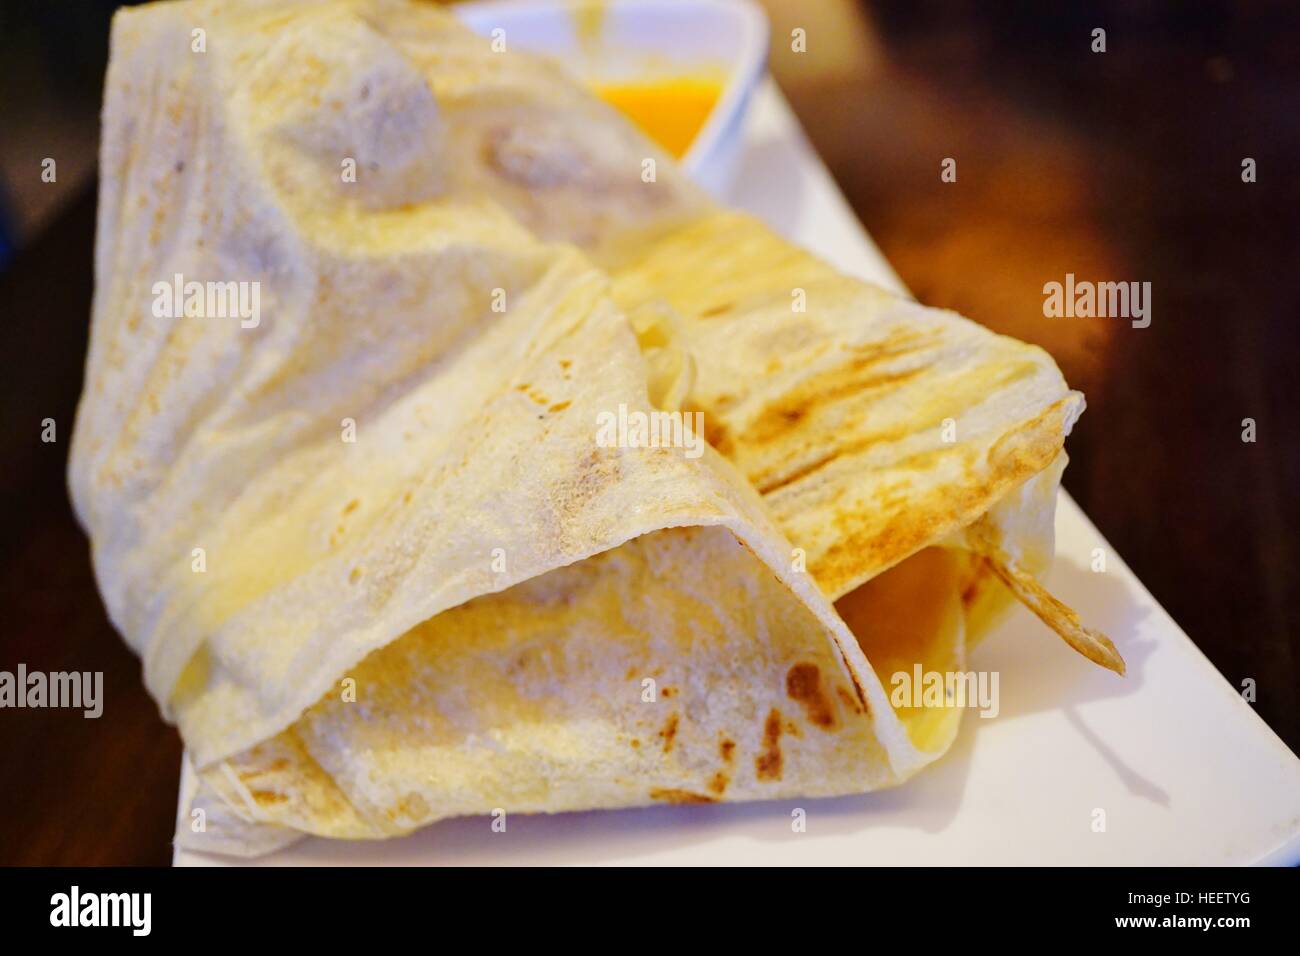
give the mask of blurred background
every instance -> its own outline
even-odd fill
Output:
[[[1233,685],[1257,681],[1256,710],[1293,749],[1300,749],[1300,331],[1300,4],[1285,2],[1002,3],[925,0],[765,0],[773,25],[772,70],[855,211],[916,297],[1047,348],[1090,405],[1071,440],[1065,486],[1154,595]],[[90,723],[53,709],[6,716],[0,736],[0,778],[23,783],[0,788],[0,820],[25,839],[0,851],[0,863],[166,863],[169,858],[180,742],[141,687],[138,664],[108,625],[90,574],[87,546],[66,504],[61,457],[42,450],[35,422],[48,415],[69,424],[79,389],[89,313],[98,114],[112,1],[6,0],[0,6],[0,318],[5,326],[0,494],[6,529],[0,540],[0,668],[101,669],[119,720]],[[1109,319],[1044,321],[1042,285],[1069,272],[1088,279],[1151,282],[1154,320],[1147,330]],[[808,31],[810,56],[792,56],[788,38],[795,25]],[[958,158],[958,182],[939,181],[942,158]],[[1094,27],[1108,31],[1104,55],[1089,49]],[[41,181],[45,157],[57,157],[57,181]],[[1240,440],[1244,418],[1256,420],[1257,442]],[[1256,161],[1257,182],[1242,182],[1242,160]]]

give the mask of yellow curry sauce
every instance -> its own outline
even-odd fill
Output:
[[[600,97],[618,109],[641,128],[655,142],[676,158],[684,155],[703,126],[721,94],[722,85],[719,81],[705,77],[683,76],[633,82],[596,84],[593,89]]]

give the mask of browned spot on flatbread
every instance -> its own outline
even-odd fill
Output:
[[[734,752],[736,744],[733,740],[726,738],[721,741],[720,746],[720,753],[723,760],[729,763],[734,759]]]
[[[746,475],[762,494],[768,494],[807,477],[824,468],[842,456],[860,454],[875,445],[899,441],[922,429],[903,427],[863,435],[824,450],[811,460],[788,471],[771,469]],[[783,460],[779,467],[783,469],[787,466]]]
[[[649,791],[649,798],[677,804],[703,804],[717,802],[715,797],[682,789],[672,788],[654,788]]]
[[[665,687],[660,691],[660,695],[665,698],[670,698],[675,694],[675,689],[671,687]]]
[[[544,405],[549,404],[550,400],[542,392],[535,390],[534,386],[528,383],[523,383],[513,387],[515,391],[523,393],[532,401],[540,405]]]
[[[729,783],[729,778],[723,771],[717,771],[710,780],[708,786],[711,791],[719,796],[724,793]]]
[[[249,793],[253,800],[260,805],[280,804],[288,801],[288,796],[278,791],[260,790],[250,790]]]
[[[1035,417],[1003,435],[989,448],[987,459],[992,468],[1005,469],[1014,474],[1033,474],[1046,468],[1056,456],[1064,440],[1063,427],[1067,406],[1079,401],[1076,392],[1059,400]],[[1026,363],[1031,373],[1034,366]]]
[[[836,688],[837,695],[841,700],[854,714],[862,714],[862,709],[851,693],[842,686],[837,685]]]
[[[786,674],[786,694],[801,705],[809,722],[825,730],[830,730],[837,725],[837,717],[833,701],[823,686],[821,672],[815,663],[801,662],[792,666]]]
[[[988,453],[986,480],[965,486],[944,485],[897,507],[866,510],[847,509],[838,511],[832,521],[838,533],[834,542],[814,561],[810,561],[808,570],[827,592],[844,593],[878,571],[910,555],[928,543],[974,521],[1013,487],[1050,465],[1064,442],[1063,421],[1069,407],[1080,399],[1072,394],[1054,403],[1030,421],[1016,427],[993,444]]]
[[[813,460],[777,478],[754,483],[761,494],[769,494],[798,481],[820,470],[841,456],[842,449],[831,449]]]
[[[783,758],[780,746],[780,739],[782,731],[782,719],[780,711],[773,708],[765,721],[763,743],[763,749],[755,759],[756,774],[759,780],[769,781],[781,779]]]
[[[679,715],[675,713],[669,717],[664,726],[658,733],[658,737],[662,740],[662,748],[664,753],[669,753],[673,746],[679,723]]]
[[[343,508],[343,514],[346,515],[351,513],[360,505],[359,499],[353,499]]]
[[[916,413],[934,420],[850,438],[859,430],[851,426],[838,426],[835,433],[846,438],[829,443],[815,438],[815,429],[802,429],[806,419],[823,407],[853,396],[858,391],[897,387],[904,380],[927,371],[928,365],[903,371],[854,375],[859,365],[869,367],[887,359],[923,348],[933,340],[914,335],[871,344],[872,351],[833,371],[807,378],[768,406],[734,442],[744,449],[768,444],[781,446],[780,460],[760,470],[751,470],[746,476],[763,493],[769,493],[806,478],[840,458],[862,452],[878,444],[891,443],[942,425],[945,419],[959,413],[973,384],[957,383],[955,392],[945,392]],[[992,381],[986,375],[980,385],[980,395],[1010,387],[1018,381],[1034,374],[1040,366],[1032,362],[1017,362],[999,370],[989,369]],[[929,470],[935,459],[953,454],[953,448],[944,448],[892,463],[895,469]],[[1013,432],[991,448],[989,463],[996,466],[1007,456],[1006,441],[1019,450]],[[796,433],[812,436],[800,446]]]
[[[735,308],[735,303],[728,302],[718,304],[710,307],[698,313],[698,318],[710,318],[722,315],[730,311]]]
[[[552,404],[548,409],[548,412],[554,413],[565,410],[571,405],[571,401],[566,400]]]
[[[806,379],[763,409],[744,433],[745,444],[762,445],[770,444],[796,428],[816,410],[867,391],[877,392],[890,391],[925,372],[925,366],[890,372],[872,372],[873,367],[904,352],[897,352],[856,356],[846,363]]]

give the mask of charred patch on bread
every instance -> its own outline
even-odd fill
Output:
[[[677,804],[704,804],[717,802],[715,797],[687,790],[674,788],[655,788],[648,791],[651,799]]]
[[[815,663],[801,662],[791,667],[786,676],[786,688],[787,696],[801,705],[809,722],[824,730],[831,730],[838,724],[834,703],[823,686],[821,672]]]
[[[249,791],[250,796],[259,805],[264,806],[280,804],[287,802],[289,798],[285,794],[275,791],[259,789]]]
[[[899,353],[879,356],[858,356],[838,367],[826,370],[808,379],[765,407],[745,433],[746,444],[765,445],[784,438],[815,412],[850,398],[856,399],[864,392],[882,393],[891,391],[927,371],[922,367],[884,372],[875,370],[875,366]]]
[[[756,776],[759,780],[768,781],[780,780],[782,775],[783,756],[780,747],[780,739],[782,732],[782,716],[779,710],[773,708],[765,721],[762,750],[755,759]]]
[[[679,715],[674,713],[667,720],[663,728],[658,732],[658,736],[662,743],[662,749],[665,754],[670,752],[673,746],[679,723]]]

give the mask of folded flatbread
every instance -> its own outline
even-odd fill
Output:
[[[444,192],[496,202],[537,236],[577,244],[616,278],[615,295],[637,327],[665,406],[703,411],[708,438],[754,485],[824,591],[833,598],[873,660],[905,656],[940,671],[952,669],[1014,595],[1086,657],[1122,674],[1124,662],[1107,637],[1087,628],[1035,580],[1052,560],[1055,498],[1066,459],[1062,444],[1084,405],[1045,352],[941,310],[932,309],[841,274],[776,236],[754,218],[720,208],[687,180],[666,156],[556,65],[525,55],[502,57],[449,19],[415,10],[390,36],[425,76],[445,116]],[[944,604],[955,588],[962,601],[963,635],[948,630],[940,647],[932,627],[871,626],[864,583],[934,546],[944,548],[950,574],[899,571],[889,582],[915,578],[928,589],[918,602]],[[918,744],[943,750],[956,732],[959,711],[903,711]]]
[[[1120,673],[1124,663],[1107,637],[1087,629],[1033,580],[1051,563],[1054,502],[1065,460],[1064,440],[1085,405],[1045,351],[846,276],[778,237],[751,216],[722,209],[692,185],[664,154],[556,66],[530,56],[501,57],[453,23],[425,12],[393,40],[423,72],[447,119],[446,192],[493,200],[538,236],[577,244],[616,279],[615,296],[654,347],[648,351],[658,376],[672,381],[664,401],[704,412],[709,441],[746,474],[791,540],[807,553],[809,569],[825,592],[838,601],[875,576],[928,547],[940,544],[976,555],[975,579],[996,578],[1085,656]],[[969,581],[968,604],[1008,592],[981,588]]]
[[[402,2],[157,3],[115,16],[104,112],[93,328],[69,478],[110,617],[143,661],[146,685],[183,736],[197,779],[178,839],[224,853],[264,853],[304,834],[349,838],[392,837],[446,816],[841,794],[897,784],[943,753],[956,730],[956,709],[891,707],[881,677],[919,661],[932,670],[962,669],[979,593],[994,593],[993,577],[1046,602],[1032,576],[1046,565],[1063,438],[1081,406],[1044,353],[837,275],[752,222],[714,208],[629,126],[551,63],[491,50],[440,10]],[[713,442],[647,447],[598,441],[602,416],[701,410]],[[807,291],[808,312],[786,314],[793,286]],[[656,189],[640,179],[643,157],[658,158]]]

